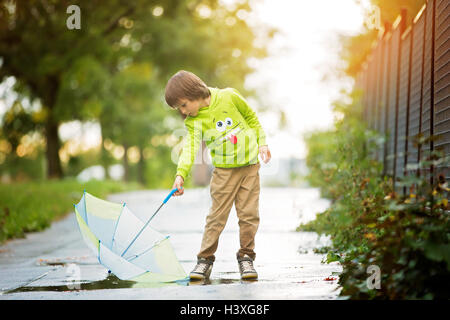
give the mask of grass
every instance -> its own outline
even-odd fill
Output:
[[[102,198],[106,197],[109,193],[113,193],[131,190],[142,189],[140,185],[136,183],[127,183],[112,181],[90,181],[86,183],[82,183],[72,180],[47,181],[5,184],[0,185],[0,245],[9,239],[24,237],[27,232],[41,231],[50,226],[52,222],[65,216],[69,213],[73,212],[73,204],[77,203],[81,197],[84,189],[88,192],[98,197]]]

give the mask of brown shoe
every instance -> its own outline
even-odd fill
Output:
[[[244,257],[238,258],[238,260],[239,270],[241,275],[241,279],[246,280],[254,280],[258,278],[258,275],[253,265],[253,260],[247,255],[242,256]]]
[[[197,264],[191,272],[189,276],[191,281],[192,280],[202,280],[209,279],[212,270],[213,262],[210,261],[206,259],[198,259]]]

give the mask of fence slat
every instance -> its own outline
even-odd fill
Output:
[[[400,40],[401,32],[398,25],[392,32],[391,43],[390,58],[389,91],[387,109],[388,118],[387,125],[387,132],[388,136],[387,143],[387,164],[386,173],[391,176],[395,177],[396,141],[397,113],[398,90],[400,53],[399,51],[400,47]]]
[[[424,39],[425,19],[425,15],[421,14],[416,21],[413,27],[412,39],[411,72],[410,97],[409,129],[408,134],[410,138],[408,144],[407,164],[417,164],[420,158],[419,145],[413,143],[414,138],[418,139],[418,136],[421,131],[422,112],[421,108],[422,104],[423,72],[424,54]],[[416,170],[413,170],[412,174],[416,174]]]
[[[434,90],[434,133],[437,138],[434,145],[435,149],[441,151],[446,156],[450,156],[450,25],[449,21],[450,13],[450,8],[449,1],[439,0],[436,3],[435,43]],[[450,171],[448,165],[443,164],[436,167],[435,175],[442,174],[450,183]]]
[[[396,147],[396,178],[404,177],[406,150],[405,151],[406,137],[408,136],[409,106],[409,73],[410,69],[411,31],[409,31],[402,36],[400,50],[400,70],[399,81],[398,104],[397,134],[396,136],[397,140]]]
[[[406,174],[420,174],[433,183],[437,175],[443,175],[450,183],[450,169],[448,162],[434,167],[425,168],[420,171],[415,169],[407,171],[408,164],[417,164],[420,160],[428,157],[431,151],[438,150],[450,159],[450,0],[428,0],[405,33],[406,12],[402,10],[401,19],[396,21],[392,29],[385,33],[374,46],[369,58],[364,64],[356,79],[357,85],[363,92],[362,102],[364,109],[364,118],[369,128],[376,130],[387,137],[383,147],[376,151],[374,157],[383,163],[383,173],[394,178],[394,182]],[[424,143],[417,145],[419,135],[428,140]]]

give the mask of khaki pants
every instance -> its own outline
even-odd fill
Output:
[[[259,175],[260,163],[234,168],[220,168],[216,167],[213,172],[210,185],[210,190],[212,201],[212,205],[207,218],[200,251],[197,257],[214,261],[220,235],[224,228],[234,202],[239,222],[240,249],[237,253],[237,257],[241,257],[245,254],[250,256],[254,261],[256,255],[254,251],[255,243],[255,235],[259,225],[259,207],[260,179]]]

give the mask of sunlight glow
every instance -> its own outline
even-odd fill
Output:
[[[267,140],[274,156],[281,157],[293,156],[303,158],[305,151],[301,135],[310,130],[332,127],[333,115],[331,108],[331,102],[339,96],[340,89],[351,86],[351,80],[345,81],[331,78],[327,83],[322,80],[339,63],[338,58],[339,45],[336,33],[355,34],[363,27],[364,13],[354,0],[319,0],[315,1],[269,0],[254,0],[250,2],[253,9],[249,16],[248,22],[256,29],[261,21],[279,29],[279,34],[274,37],[269,48],[269,57],[262,60],[252,59],[249,63],[257,70],[246,79],[246,87],[256,88],[261,95],[261,100],[272,110],[280,109],[285,112],[288,120],[287,135],[276,129],[278,122],[278,117],[275,113],[271,116],[265,115],[261,120],[263,127],[270,133]],[[221,0],[231,6],[232,0]]]

